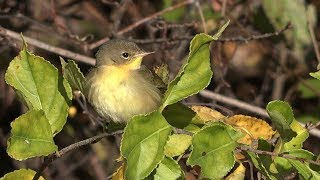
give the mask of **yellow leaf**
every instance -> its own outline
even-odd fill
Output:
[[[267,140],[271,139],[272,137],[275,133],[275,131],[273,131],[271,126],[267,123],[264,120],[249,116],[241,115],[235,115],[226,119],[224,122],[233,126],[233,127],[237,127],[243,130],[246,134],[245,136],[238,141],[240,143],[250,145],[254,139],[255,140],[256,140],[260,138]]]
[[[192,106],[191,109],[198,114],[192,119],[192,123],[199,124],[204,124],[208,122],[215,121],[220,121],[225,118],[225,116],[219,112],[213,109],[203,106]]]
[[[245,176],[245,173],[246,169],[242,164],[241,162],[238,167],[227,177],[226,176],[226,180],[244,180]]]
[[[113,174],[111,179],[114,180],[124,180],[124,173],[125,167],[124,162]]]

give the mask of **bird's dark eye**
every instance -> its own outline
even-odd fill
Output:
[[[128,59],[129,57],[129,53],[125,52],[124,53],[123,51],[122,56],[124,59]]]

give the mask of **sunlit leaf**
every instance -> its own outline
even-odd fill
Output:
[[[6,82],[10,85],[13,86],[18,93],[21,94],[29,109],[42,109],[48,119],[51,126],[52,132],[54,134],[58,133],[63,127],[66,121],[66,118],[68,114],[68,108],[71,101],[72,96],[71,89],[69,85],[65,79],[61,76],[56,68],[42,57],[36,56],[28,52],[26,48],[26,44],[24,44],[24,48],[20,51],[19,55],[12,60],[7,70],[5,77]]]
[[[177,156],[182,154],[183,153],[188,149],[191,144],[192,140],[192,137],[188,135],[184,134],[174,134],[170,136],[169,135],[169,139],[165,147],[165,155],[171,157]]]
[[[296,137],[294,137],[288,142],[284,144],[284,148],[283,150],[285,151],[297,149],[301,149],[305,140],[309,137],[309,133],[307,129],[303,127],[295,120],[293,120],[290,126],[293,131],[297,133]]]
[[[286,142],[290,141],[292,138],[296,136],[296,133],[291,129],[290,125],[294,119],[294,117],[293,112],[291,107],[287,102],[281,101],[275,100],[277,101],[272,101],[268,103],[267,108],[266,108],[269,115],[270,116],[272,121],[280,135],[282,139]]]
[[[232,127],[219,122],[203,128],[198,133],[194,134],[192,142],[192,151],[187,161],[187,164],[192,165],[199,165],[201,168],[201,176],[212,179],[224,177],[227,173],[231,170],[235,163],[234,150],[237,145],[237,140],[241,138],[243,134],[239,131],[235,131]]]
[[[189,124],[188,126],[183,129],[187,131],[189,132],[194,133],[195,133],[199,132],[201,128],[198,126],[194,124]]]
[[[164,96],[162,107],[163,110],[167,105],[173,104],[187,97],[197,93],[201,90],[208,86],[210,82],[213,72],[212,74],[210,63],[210,55],[209,46],[211,41],[217,40],[226,27],[228,26],[229,22],[227,22],[214,36],[210,36],[206,34],[197,34],[192,40],[190,44],[190,50],[188,58],[182,66],[178,74],[173,81],[169,82],[168,88]]]
[[[139,179],[144,178],[150,174],[153,170],[160,162],[164,156],[164,147],[167,141],[168,137],[172,130],[172,128],[163,117],[160,112],[157,111],[145,116],[141,115],[137,116],[130,120],[127,125],[124,132],[121,144],[121,154],[126,158],[127,162],[127,169],[125,175],[127,179]]]
[[[182,177],[182,175],[183,175],[180,167],[176,161],[170,158],[166,157],[161,161],[161,162],[156,170],[156,174],[154,175],[154,179],[157,180],[175,180]]]
[[[311,76],[319,80],[320,80],[320,71],[318,71],[316,72],[310,73],[310,77]]]
[[[6,174],[1,178],[0,179],[1,180],[32,180],[34,176],[36,173],[36,172],[30,169],[18,169],[20,170],[16,170],[12,172]],[[39,180],[46,180],[41,176],[40,175]]]
[[[42,110],[32,110],[14,120],[11,124],[12,129],[10,138],[8,140],[8,144],[7,151],[9,155],[13,158],[18,160],[22,160],[33,157],[38,156],[46,156],[56,151],[57,147],[54,142],[52,133],[50,125],[47,118]]]

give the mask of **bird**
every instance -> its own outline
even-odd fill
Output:
[[[157,79],[151,71],[142,64],[143,57],[152,53],[153,52],[147,52],[138,47],[136,43],[126,40],[118,39],[114,39],[106,42],[100,47],[96,54],[96,64],[86,76],[85,89],[85,95],[94,110],[103,118],[109,118],[116,123],[127,123],[133,116],[148,113],[154,111],[160,106],[162,95],[160,90],[153,79]]]

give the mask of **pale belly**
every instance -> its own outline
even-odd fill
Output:
[[[102,69],[97,69],[89,74],[87,78],[89,80],[87,84],[88,99],[90,104],[92,105],[99,115],[105,118],[109,116],[113,121],[122,123],[128,121],[132,116],[140,114],[145,114],[154,110],[158,108],[161,100],[161,96],[159,90],[153,85],[135,72],[131,72],[130,74],[117,72],[117,69],[107,68]],[[89,76],[98,76],[99,81],[95,81]]]

